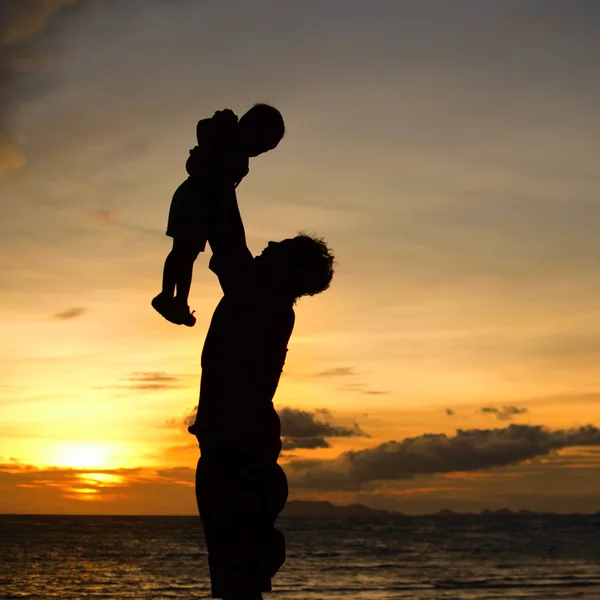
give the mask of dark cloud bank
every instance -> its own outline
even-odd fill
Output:
[[[578,428],[552,431],[541,426],[513,425],[500,429],[484,429],[458,430],[456,435],[450,437],[443,434],[427,434],[398,442],[392,441],[365,450],[344,452],[337,460],[292,461],[290,466],[294,474],[294,484],[308,488],[325,489],[355,489],[370,485],[374,482],[407,479],[420,475],[481,470],[517,464],[527,460],[548,455],[553,451],[569,447],[600,446],[600,429],[590,425]]]

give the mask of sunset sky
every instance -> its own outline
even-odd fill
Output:
[[[337,255],[337,272],[329,292],[299,301],[285,370],[274,402],[282,417],[285,449],[281,461],[290,481],[290,498],[354,502],[411,513],[492,508],[593,512],[600,510],[600,179],[600,4],[595,0],[218,0],[0,0],[0,513],[197,514],[192,482],[199,448],[184,426],[198,401],[201,345],[221,291],[203,253],[197,262],[190,300],[199,322],[192,330],[166,323],[151,307],[171,240],[163,234],[172,193],[185,176],[184,166],[198,120],[226,106],[241,114],[259,100],[277,106],[286,118],[287,134],[277,150],[255,159],[237,192],[251,251],[304,230],[324,236]]]

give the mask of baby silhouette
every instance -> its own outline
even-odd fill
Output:
[[[213,207],[219,192],[228,187],[235,193],[235,189],[249,171],[249,158],[258,156],[277,147],[285,132],[284,120],[280,112],[274,107],[264,104],[256,104],[239,119],[230,109],[218,111],[212,117],[199,121],[196,128],[197,146],[191,150],[186,163],[187,178],[176,190],[170,206],[166,235],[173,238],[173,247],[165,261],[163,273],[162,290],[152,301],[152,306],[167,320],[178,325],[194,326],[196,320],[188,305],[194,263],[199,253],[205,250]]]

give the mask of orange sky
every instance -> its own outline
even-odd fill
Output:
[[[286,449],[281,459],[291,484],[291,497],[362,503],[409,512],[509,507],[566,511],[600,510],[600,393],[596,372],[600,357],[599,126],[600,9],[591,1],[475,2],[291,2],[226,0],[208,8],[191,0],[106,3],[93,0],[30,1],[0,4],[0,384],[0,512],[195,514],[193,471],[199,450],[182,424],[197,402],[201,345],[221,292],[203,254],[198,260],[190,301],[199,322],[191,331],[164,322],[151,308],[170,240],[163,235],[171,195],[180,181],[197,120],[224,106],[241,113],[257,100],[275,104],[286,117],[287,135],[278,150],[254,160],[238,194],[252,252],[303,229],[326,237],[339,261],[332,288],[320,297],[301,300],[276,405],[283,418]]]

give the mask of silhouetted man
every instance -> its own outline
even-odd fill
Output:
[[[285,474],[277,462],[281,450],[280,421],[272,402],[282,371],[295,318],[293,306],[298,298],[319,293],[328,288],[333,274],[333,256],[324,241],[305,235],[270,243],[259,256],[253,257],[246,244],[245,234],[234,189],[228,189],[220,194],[209,239],[213,254],[209,267],[218,276],[224,295],[214,313],[203,348],[200,398],[196,421],[188,430],[198,437],[201,453],[196,474],[196,494],[207,545],[213,597],[229,600],[254,600],[262,598],[261,592],[271,590],[271,579],[285,562],[285,541],[281,532],[274,527],[277,516],[286,504],[288,492]]]

